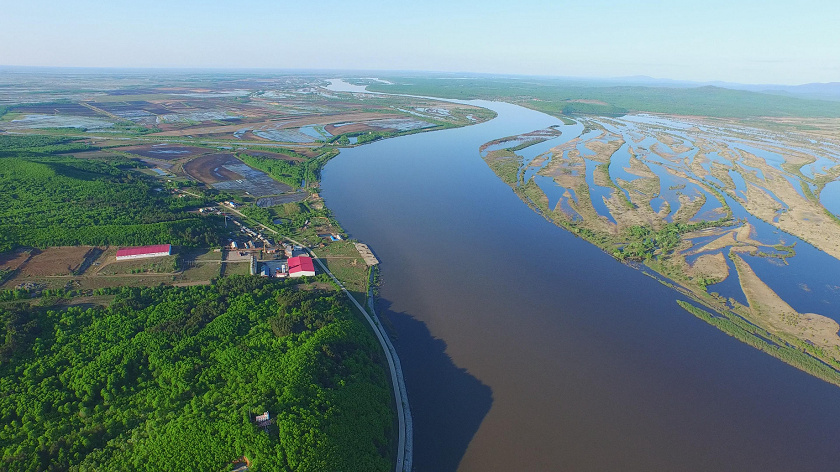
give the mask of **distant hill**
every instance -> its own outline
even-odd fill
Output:
[[[834,82],[830,83],[813,83],[793,86],[779,85],[742,85],[734,84],[726,87],[728,88],[748,90],[771,94],[785,95],[811,99],[840,101],[840,82]]]
[[[840,102],[802,98],[782,89],[769,93],[709,85],[699,86],[676,86],[677,80],[671,86],[617,85],[621,81],[593,80],[587,85],[581,80],[538,78],[460,78],[424,76],[406,77],[386,77],[394,85],[374,84],[368,90],[462,99],[498,99],[518,102],[532,108],[551,113],[622,114],[628,112],[644,112],[736,118],[761,117],[840,117]],[[815,84],[809,89],[805,86],[801,90],[834,90],[833,84]],[[816,85],[826,85],[822,89]]]

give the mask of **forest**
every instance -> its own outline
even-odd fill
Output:
[[[109,289],[114,299],[109,307],[71,307],[61,310],[7,304],[0,311],[0,428],[0,469],[13,471],[64,470],[229,470],[236,459],[245,456],[254,471],[390,470],[393,417],[387,374],[377,342],[337,291],[300,286],[293,282],[239,276],[223,278],[209,286]],[[268,411],[274,422],[263,429],[254,423],[252,416]]]
[[[188,198],[175,198],[161,189],[156,190],[154,182],[142,175],[122,169],[118,163],[74,158],[69,155],[52,153],[79,150],[80,144],[68,143],[56,138],[33,136],[2,136],[0,142],[0,253],[21,246],[42,247],[68,245],[136,245],[166,243],[188,246],[217,244],[218,221],[188,213],[185,209],[205,204],[204,200]]]

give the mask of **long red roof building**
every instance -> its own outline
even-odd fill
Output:
[[[163,245],[156,245],[122,248],[118,249],[116,256],[116,260],[121,260],[165,256],[171,254],[171,244],[165,244]]]
[[[313,276],[315,275],[314,263],[311,257],[305,256],[296,256],[288,259],[288,269],[290,277]]]

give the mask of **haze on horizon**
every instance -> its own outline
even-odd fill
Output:
[[[793,4],[776,0],[744,0],[622,2],[603,0],[568,2],[529,0],[514,2],[465,0],[460,2],[433,0],[414,3],[372,0],[350,3],[330,0],[315,3],[248,0],[233,4],[216,0],[125,2],[30,0],[26,2],[6,2],[0,22],[0,65],[63,67],[334,69],[351,70],[408,70],[581,77],[617,77],[641,75],[679,80],[785,84],[840,81],[840,29],[835,27],[840,16],[840,1],[804,0]]]

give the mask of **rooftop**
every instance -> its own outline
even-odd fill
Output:
[[[302,271],[314,272],[314,264],[312,258],[305,256],[296,256],[288,259],[288,268],[290,273]]]
[[[164,244],[162,245],[154,245],[122,248],[118,249],[116,256],[118,257],[149,254],[166,253],[171,253],[171,244]]]

